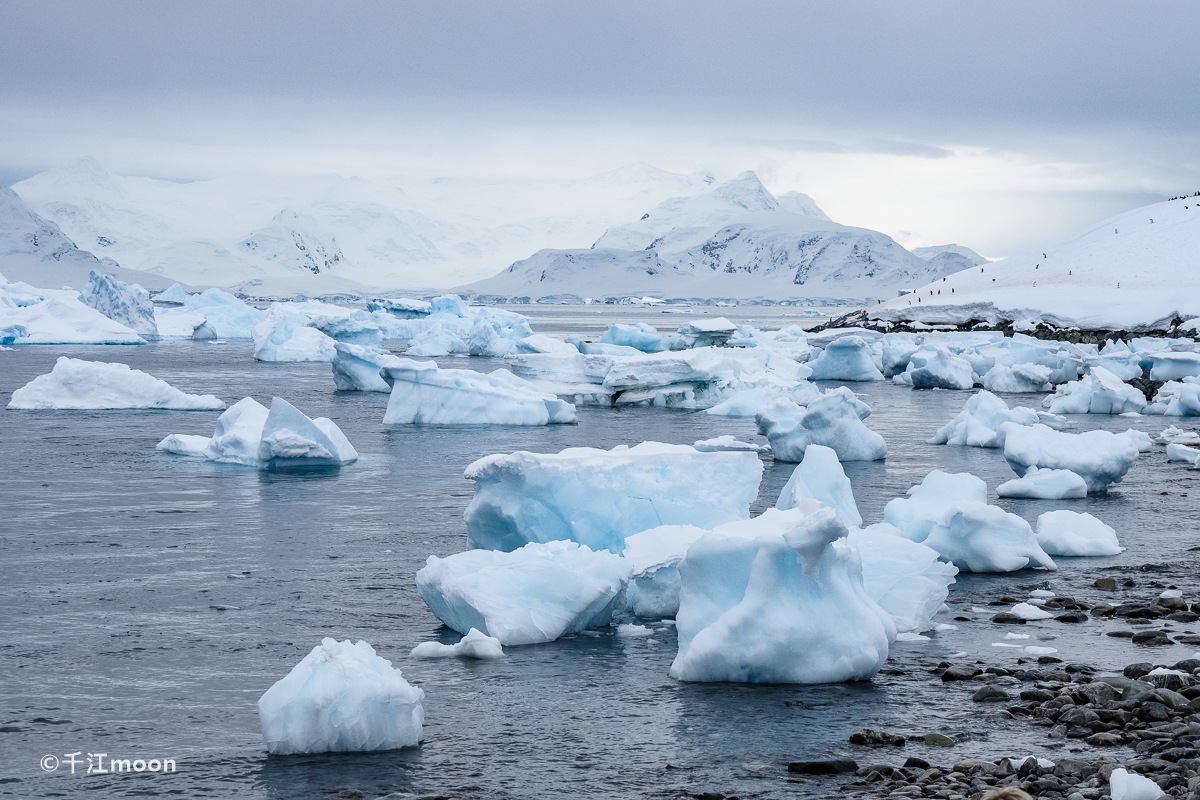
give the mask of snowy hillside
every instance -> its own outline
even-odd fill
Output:
[[[834,223],[805,195],[791,192],[778,202],[751,171],[710,191],[693,197],[668,199],[634,222],[610,228],[591,250],[542,250],[493,277],[461,288],[478,293],[536,298],[570,294],[597,299],[645,294],[677,298],[741,298],[858,300],[884,298],[971,265],[963,256],[949,254],[929,262],[912,254],[883,233]]]
[[[679,175],[639,164],[583,179],[557,182],[475,181],[456,179],[402,179],[375,181],[329,174],[295,178],[242,175],[185,183],[109,174],[96,160],[88,158],[31,177],[13,187],[30,208],[59,225],[69,238],[122,265],[195,285],[209,284],[261,293],[445,287],[486,276],[540,248],[577,246],[594,240],[611,226],[669,198],[705,191],[713,180],[709,175]]]
[[[118,268],[113,261],[102,261],[93,254],[80,249],[53,223],[32,212],[17,194],[7,188],[0,187],[0,272],[11,282],[23,281],[35,286],[54,289],[68,285],[81,291],[87,283],[89,273],[93,270],[109,273],[126,282],[138,282],[147,288],[164,289],[170,282]]]
[[[983,257],[970,248],[951,243],[950,244],[913,248],[911,252],[921,258],[930,260],[943,254],[953,254],[961,256],[968,260],[971,264],[977,266],[989,263],[989,259]]]
[[[959,273],[921,288],[913,295],[897,298],[871,310],[872,318],[958,324],[976,319],[993,324],[1012,320],[1018,328],[1028,328],[1040,321],[1057,326],[1096,330],[1139,330],[1167,328],[1174,318],[1189,319],[1200,315],[1200,198],[1191,197],[1150,205],[1113,217],[1039,249]]]

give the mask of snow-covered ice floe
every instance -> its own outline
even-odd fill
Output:
[[[80,298],[83,303],[111,319],[135,331],[141,336],[158,336],[158,329],[155,319],[154,306],[148,292],[137,284],[126,284],[109,275],[92,270],[89,275],[89,280]]]
[[[179,410],[219,410],[225,408],[225,403],[213,395],[195,395],[182,392],[161,380],[123,364],[89,361],[60,356],[50,373],[39,376],[12,393],[8,408],[27,410],[67,410],[148,409]]]
[[[1196,445],[1200,444],[1200,432],[1182,429],[1176,426],[1172,425],[1162,431],[1159,437],[1162,442],[1166,444]]]
[[[978,572],[1006,572],[1035,567],[1056,569],[1054,562],[1040,546],[1032,529],[1021,517],[987,504],[987,486],[982,480],[968,473],[949,474],[935,469],[927,475],[921,484],[910,488],[906,497],[893,499],[885,506],[884,521],[900,530],[905,537],[930,547],[963,571]]]
[[[49,290],[36,288],[25,283],[10,283],[0,274],[0,345],[29,344],[146,344],[145,340],[134,330],[109,318],[80,301],[78,292],[66,290]]]
[[[281,398],[274,398],[270,411],[252,398],[247,397],[232,406],[218,418],[212,438],[177,434],[166,437],[157,446],[158,450],[178,455],[203,458],[217,462],[239,464],[273,470],[341,466],[357,460],[357,453],[336,424],[326,418],[310,419]]]
[[[336,341],[335,348],[336,353],[331,362],[331,367],[336,388],[340,391],[358,391],[391,392],[392,386],[384,377],[382,371],[383,367],[397,367],[403,364],[402,358],[374,347]]]
[[[1036,364],[1016,364],[1012,365],[996,364],[982,378],[984,389],[994,392],[1029,393],[1034,392],[1048,392],[1052,388],[1049,381],[1052,371],[1047,367]]]
[[[416,646],[410,653],[411,657],[424,658],[432,658],[455,657],[482,660],[503,658],[505,654],[500,641],[483,633],[477,629],[473,628],[458,642],[452,645],[443,644],[438,642],[424,642]]]
[[[968,400],[958,415],[950,422],[938,430],[928,443],[985,447],[1003,447],[1004,440],[999,431],[1002,423],[1011,422],[1020,425],[1032,425],[1039,422],[1039,413],[1024,407],[1009,408],[1005,402],[987,390],[980,390]]]
[[[735,520],[747,519],[764,469],[758,455],[748,452],[700,452],[691,446],[645,442],[633,447],[619,446],[609,450],[572,447],[555,454],[524,452],[486,456],[467,467],[465,476],[476,483],[475,494],[464,514],[470,547],[512,551],[530,542],[569,540],[600,550],[622,553],[627,536],[661,525],[695,525],[707,528]]]
[[[1120,554],[1125,548],[1120,546],[1114,529],[1088,513],[1077,513],[1066,509],[1044,513],[1038,517],[1036,535],[1039,543],[1048,554],[1056,556],[1108,556]]]
[[[696,441],[693,446],[701,452],[749,451],[762,454],[770,452],[770,447],[766,445],[760,445],[750,442],[742,441],[731,435],[724,435],[710,439]]]
[[[811,444],[820,444],[832,448],[837,454],[840,461],[864,461],[879,460],[886,457],[887,447],[882,436],[866,427],[862,422],[871,412],[871,408],[845,386],[826,392],[803,408],[793,402],[782,399],[774,401],[762,409],[756,416],[757,431],[767,437],[777,460],[799,462],[803,460],[805,449]]]
[[[710,531],[693,525],[664,525],[626,537],[623,556],[630,567],[632,577],[626,591],[626,609],[637,616],[648,619],[674,618],[678,612],[679,604],[680,578],[677,566],[691,545]]]
[[[999,430],[1005,436],[1004,457],[1018,476],[1024,476],[1030,467],[1055,470],[1064,469],[1075,473],[1085,480],[1089,493],[1105,493],[1111,484],[1119,482],[1138,459],[1139,447],[1136,439],[1126,434],[1114,434],[1108,431],[1096,430],[1075,434],[1060,432],[1041,424],[1026,427],[1005,422]]]
[[[923,347],[911,355],[907,369],[893,378],[893,382],[910,385],[914,388],[939,388],[965,390],[970,389],[975,385],[977,378],[969,361],[952,353],[945,347]]]
[[[540,391],[528,382],[501,368],[488,375],[468,370],[440,369],[435,362],[420,362],[409,359],[398,359],[398,363],[383,367],[383,372],[392,382],[391,394],[383,424],[487,424],[532,425],[576,423],[575,407],[553,395]]]
[[[1161,386],[1154,399],[1153,403],[1145,408],[1144,413],[1183,417],[1190,416],[1200,416],[1200,378],[1187,377],[1180,381],[1168,381]]]
[[[330,362],[336,357],[335,340],[316,328],[309,326],[307,317],[288,310],[283,304],[275,303],[268,310],[266,318],[251,329],[255,347],[254,354],[256,360],[267,362]]]
[[[1180,462],[1189,463],[1192,467],[1200,469],[1200,450],[1180,444],[1167,444],[1166,453],[1169,462]]]
[[[874,363],[872,345],[859,336],[844,336],[828,343],[822,353],[807,365],[812,369],[811,380],[837,380],[857,382],[883,380],[883,375]]]
[[[822,508],[807,516],[802,510],[777,511],[750,536],[714,531],[692,544],[678,567],[681,577],[680,607],[677,619],[679,650],[669,672],[682,681],[727,681],[765,683],[822,683],[871,678],[883,664],[897,632],[891,617],[866,592],[856,551],[841,541],[848,531],[832,509]],[[767,515],[742,525],[749,527]]]
[[[475,549],[442,558],[431,556],[416,577],[418,592],[435,616],[447,626],[464,634],[475,628],[498,640],[504,646],[550,642],[564,635],[607,624],[620,603],[631,572],[624,558],[572,542],[553,541],[546,543],[530,543],[511,552]]]
[[[365,640],[354,643],[325,638],[288,675],[271,686],[259,700],[257,706],[262,733],[269,752],[275,755],[334,752],[369,752],[395,749],[417,745],[422,737],[424,691],[409,684],[387,659],[380,658]]]
[[[1141,391],[1123,382],[1107,369],[1097,366],[1081,379],[1060,385],[1055,394],[1044,399],[1043,404],[1053,414],[1117,414],[1142,411],[1148,405]]]
[[[1083,478],[1073,472],[1063,469],[1040,469],[1031,466],[1022,477],[1008,481],[996,488],[999,497],[1045,499],[1074,499],[1087,497],[1087,485]]]

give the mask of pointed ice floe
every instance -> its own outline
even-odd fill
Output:
[[[866,427],[861,420],[871,413],[870,406],[858,399],[847,387],[840,387],[823,394],[803,408],[787,400],[777,400],[763,408],[755,417],[759,432],[768,437],[777,460],[799,462],[803,460],[805,449],[811,444],[820,444],[833,448],[840,461],[863,461],[880,460],[886,457],[887,447],[882,436]]]
[[[283,304],[275,303],[269,308],[266,319],[253,327],[251,332],[255,345],[254,355],[257,360],[267,362],[330,362],[336,355],[335,340],[313,327],[308,327],[308,317],[287,310]]]
[[[987,447],[1003,447],[1004,439],[999,427],[1007,421],[1020,425],[1034,425],[1042,418],[1037,411],[1023,407],[1009,408],[1005,402],[987,390],[981,390],[970,398],[956,417],[937,431],[927,443]]]
[[[504,646],[549,642],[567,634],[610,623],[630,576],[630,568],[622,557],[567,541],[554,541],[546,543],[531,543],[511,552],[475,549],[442,558],[431,556],[416,577],[419,594],[436,617],[449,627],[465,634],[474,628],[498,640]]]
[[[1142,411],[1148,405],[1142,392],[1121,380],[1106,369],[1096,366],[1082,379],[1060,385],[1056,394],[1046,398],[1042,403],[1053,414],[1117,414]]]
[[[764,466],[756,454],[747,452],[700,452],[691,446],[645,442],[634,447],[620,446],[607,451],[593,448],[569,448],[553,455],[524,452],[488,456],[471,464],[464,475],[476,483],[475,495],[464,514],[470,546],[511,551],[529,542],[569,540],[617,553],[623,552],[626,536],[662,525],[695,525],[706,528],[749,517],[750,505],[756,497]]]
[[[390,662],[378,656],[365,640],[354,643],[326,638],[285,676],[270,687],[259,700],[257,706],[262,733],[269,753],[276,755],[334,752],[373,752],[415,746],[421,740],[424,715],[422,690],[410,685]]]
[[[100,410],[133,409],[190,410],[217,410],[225,408],[225,403],[212,395],[193,395],[182,392],[161,380],[123,364],[89,361],[60,356],[50,373],[40,376],[13,392],[7,407],[14,410]]]
[[[850,481],[846,476],[835,451],[828,447],[813,444],[807,447],[804,453],[804,459],[796,468],[781,492],[775,505],[776,509],[785,510],[798,506],[805,500],[815,500],[835,510],[844,524],[849,528],[861,527],[863,520],[856,506]]]

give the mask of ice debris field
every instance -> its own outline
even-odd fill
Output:
[[[986,331],[885,334],[861,328],[763,331],[722,318],[688,321],[669,334],[644,323],[611,325],[597,341],[534,334],[530,318],[512,311],[469,305],[457,297],[376,300],[359,309],[317,301],[275,302],[263,310],[217,288],[190,295],[177,285],[156,296],[94,271],[83,293],[0,281],[0,341],[7,345],[102,344],[250,341],[257,362],[329,365],[328,391],[388,394],[380,426],[550,426],[576,423],[580,406],[632,407],[743,420],[752,442],[725,434],[688,445],[648,441],[630,446],[493,453],[461,467],[475,490],[462,518],[466,550],[429,558],[412,579],[430,614],[463,637],[456,643],[424,642],[411,651],[412,658],[504,659],[510,650],[611,626],[627,639],[652,636],[646,622],[674,620],[679,644],[668,675],[681,682],[818,683],[871,680],[898,642],[921,641],[934,627],[960,574],[1057,570],[1056,558],[1116,556],[1124,534],[1071,504],[1119,484],[1146,453],[1164,447],[1168,459],[1200,470],[1200,434],[1171,424],[1160,435],[1088,429],[1094,415],[1200,416],[1200,344],[1188,337],[1135,337],[1089,346]],[[13,393],[7,409],[30,413],[114,410],[221,411],[211,435],[169,433],[156,447],[165,456],[241,466],[268,472],[353,469],[361,457],[335,420],[310,417],[287,401],[191,394],[117,361],[66,358]],[[257,701],[263,739],[270,754],[389,750],[421,742],[424,694],[367,643],[324,639]],[[1012,478],[992,488],[999,497],[1060,503],[1030,522],[990,502],[988,484],[974,475],[932,469],[870,524],[859,510],[845,464],[887,459],[887,437],[870,427],[872,408],[853,389],[876,380],[921,390],[962,391],[960,413],[929,425],[930,444],[972,448],[1011,469]],[[795,464],[772,509],[752,516],[767,462]],[[1042,409],[1008,405],[1005,393],[1043,394]],[[1021,602],[1012,613],[1037,620],[1040,608]],[[468,369],[471,356],[491,359],[489,372]]]

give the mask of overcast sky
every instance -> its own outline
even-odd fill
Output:
[[[1120,211],[1178,193],[1200,190],[1200,4],[1193,2],[824,2],[399,2],[72,2],[0,0],[0,184],[93,154],[112,172],[192,180],[235,172],[524,177],[577,177],[639,161],[681,172],[710,170],[722,179],[753,168],[773,191],[806,191],[838,222],[878,229],[913,244],[958,241],[990,255],[1006,255]]]

